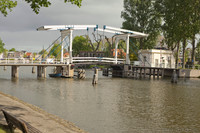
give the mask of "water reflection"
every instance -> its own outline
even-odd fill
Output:
[[[11,79],[8,70],[5,72],[0,69],[0,91],[17,97],[25,101],[40,107],[51,113],[59,116],[74,123],[81,128],[92,133],[109,133],[116,132],[114,133],[151,132],[176,132],[200,132],[200,101],[199,97],[200,93],[200,79],[183,80],[181,78],[177,84],[171,84],[169,79],[139,80],[103,77],[99,73],[99,80],[96,86],[92,86],[92,81],[93,71],[88,71],[85,80],[71,79],[55,79],[47,77],[46,79],[37,79],[36,74],[31,74],[31,67],[29,68],[25,68],[21,71],[19,79],[15,80]]]

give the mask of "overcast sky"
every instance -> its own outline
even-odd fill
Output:
[[[14,8],[12,12],[9,12],[7,18],[0,14],[0,37],[5,44],[5,48],[9,49],[14,48],[17,50],[25,50],[33,52],[39,52],[43,47],[47,48],[56,38],[60,36],[60,31],[36,31],[37,28],[44,25],[73,25],[77,24],[82,25],[90,25],[90,24],[94,25],[98,24],[101,28],[104,24],[105,25],[116,27],[121,27],[122,25],[123,19],[121,19],[121,12],[123,9],[123,0],[83,0],[81,8],[78,7],[69,3],[65,4],[62,0],[51,1],[52,5],[47,8],[41,8],[38,15],[35,14],[27,3],[22,0],[18,0],[18,5]],[[79,33],[75,32],[73,36],[82,34],[86,34],[88,32]]]

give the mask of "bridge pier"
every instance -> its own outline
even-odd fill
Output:
[[[37,66],[37,77],[40,78],[46,78],[46,66]]]
[[[153,78],[155,78],[155,67],[153,70]]]
[[[19,66],[12,66],[11,69],[11,77],[14,78],[18,78],[19,76],[18,69],[19,71]]]
[[[159,78],[159,69],[157,69],[157,78]]]
[[[150,67],[149,72],[149,78],[151,78],[152,70]]]

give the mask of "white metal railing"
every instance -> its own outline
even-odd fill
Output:
[[[111,63],[115,63],[116,61],[116,59],[114,58],[100,57],[73,57],[73,63],[80,62],[80,63],[83,62],[96,62]],[[117,62],[120,63],[125,63],[125,60],[123,59],[117,59]]]
[[[0,64],[68,64],[70,63],[70,58],[64,58],[63,62],[61,63],[60,60],[55,59],[51,58],[49,58],[45,60],[40,59],[36,60],[33,58],[1,58],[0,60]],[[73,57],[72,60],[73,63],[78,63],[91,62],[95,62],[99,63],[97,62],[110,63],[114,63],[116,62],[115,58],[99,57]],[[125,63],[125,60],[123,59],[117,59],[117,63],[119,64],[120,63]]]

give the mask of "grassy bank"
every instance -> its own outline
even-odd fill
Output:
[[[7,126],[5,126],[0,124],[0,133],[10,133],[10,132]]]

